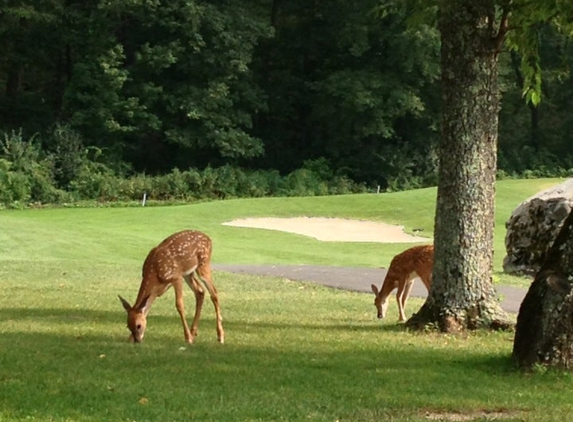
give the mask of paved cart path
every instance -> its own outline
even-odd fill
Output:
[[[283,277],[292,280],[314,282],[326,286],[346,290],[371,293],[371,284],[375,284],[380,287],[386,273],[386,269],[337,267],[331,266],[297,265],[259,265],[237,264],[213,264],[213,270],[253,275]],[[512,286],[496,285],[496,290],[501,299],[502,308],[508,312],[518,313],[520,305],[528,289]],[[418,297],[425,298],[427,293],[421,281],[416,280],[411,293],[411,297]]]

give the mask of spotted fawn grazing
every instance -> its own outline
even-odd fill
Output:
[[[384,281],[380,290],[373,284],[371,286],[373,293],[376,295],[374,303],[377,309],[377,314],[378,318],[385,318],[388,307],[388,298],[392,291],[397,288],[397,300],[399,312],[399,321],[405,321],[405,306],[413,285],[414,279],[418,277],[422,280],[428,291],[431,285],[431,279],[434,257],[434,249],[433,245],[425,245],[412,247],[397,255],[393,258]]]
[[[127,313],[127,325],[131,333],[128,340],[138,343],[142,342],[145,332],[147,322],[146,318],[153,301],[162,295],[172,286],[175,291],[176,305],[183,327],[185,339],[188,343],[192,343],[197,335],[199,321],[205,293],[203,286],[207,289],[215,308],[217,336],[220,343],[224,343],[224,334],[217,290],[213,283],[210,264],[212,251],[212,241],[204,232],[186,230],[171,235],[150,251],[144,262],[142,272],[142,280],[136,300],[132,307],[122,296],[118,296]],[[190,330],[186,321],[183,296],[183,279],[188,284],[195,296],[196,303],[194,319]]]

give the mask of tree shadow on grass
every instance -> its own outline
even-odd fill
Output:
[[[306,416],[282,414],[293,409],[315,409],[319,403],[325,419],[337,420],[341,408],[350,409],[368,396],[372,412],[381,407],[392,409],[410,409],[450,399],[452,386],[464,389],[464,394],[472,399],[466,406],[472,406],[481,400],[485,405],[507,406],[507,402],[480,388],[493,380],[499,390],[512,390],[512,367],[508,356],[452,349],[450,351],[408,341],[399,341],[389,344],[360,342],[355,345],[347,340],[337,348],[335,332],[340,332],[348,340],[355,333],[374,337],[380,333],[405,331],[402,324],[381,325],[376,321],[364,324],[342,321],[298,325],[260,321],[226,320],[227,344],[220,346],[215,340],[215,321],[211,316],[201,319],[200,336],[194,345],[184,343],[178,315],[149,315],[153,330],[141,345],[126,345],[125,312],[121,309],[113,311],[55,308],[0,308],[0,323],[24,320],[44,321],[56,328],[47,332],[4,332],[1,337],[0,364],[0,416],[12,414],[17,418],[92,420],[218,420],[277,419],[277,413],[290,420],[304,420]],[[69,328],[95,322],[103,325],[97,330],[77,338]],[[313,341],[323,341],[323,336],[314,336],[318,331],[329,332],[329,340],[320,347],[313,347]],[[269,344],[263,339],[274,330],[288,334],[284,338],[279,335]],[[255,336],[245,343],[239,336],[246,332]],[[295,339],[304,337],[305,330],[308,336],[304,344],[297,344]],[[58,333],[58,323],[64,326]],[[217,407],[223,399],[225,406]]]
[[[11,336],[15,339],[29,338],[34,339],[30,346],[37,344],[39,338],[56,339],[55,345],[68,341],[74,344],[80,342],[94,346],[115,344],[122,348],[130,334],[125,327],[125,312],[121,309],[113,312],[100,310],[59,308],[2,308],[0,312],[0,323],[8,324],[12,321],[41,321],[43,326],[53,325],[52,333],[9,332],[7,329],[2,335],[4,342]],[[245,333],[251,336],[259,336],[263,339],[274,331],[285,334],[285,338],[301,338],[301,332],[308,334],[307,341],[311,343],[322,338],[319,332],[327,332],[329,336],[339,333],[347,342],[354,334],[375,339],[379,335],[407,333],[407,329],[402,323],[380,325],[377,320],[370,323],[354,323],[346,321],[323,323],[303,323],[299,325],[281,322],[240,320],[226,319],[224,323],[228,345]],[[144,343],[162,344],[176,349],[190,347],[184,341],[179,317],[175,309],[172,316],[157,314],[148,316],[148,331]],[[438,352],[435,358],[450,366],[471,367],[485,373],[511,372],[515,369],[508,350],[507,355],[481,355],[477,353],[466,355],[457,353],[444,357],[444,352]],[[201,318],[199,326],[199,336],[193,346],[216,343],[215,318],[209,315]],[[411,354],[419,353],[423,362],[428,355],[428,348],[422,348],[417,351],[409,350]],[[420,333],[412,333],[414,340],[404,347],[408,349],[415,348],[415,337],[427,335]],[[400,346],[402,339],[397,339],[389,349]],[[431,333],[427,336],[433,336],[441,343],[441,334]],[[81,328],[95,325],[101,328],[91,330]],[[189,311],[187,318],[190,324],[192,315]],[[396,352],[404,355],[404,348]],[[58,333],[58,326],[63,326],[62,331]],[[79,334],[75,332],[74,328],[79,328]]]
[[[481,386],[492,380],[502,388],[510,391],[511,377],[499,376],[499,366],[505,366],[500,358],[477,355],[472,356],[398,344],[378,349],[372,348],[313,348],[261,343],[257,346],[230,343],[221,347],[214,339],[186,346],[181,339],[157,334],[152,341],[135,346],[116,341],[113,335],[91,336],[79,341],[57,333],[9,333],[1,338],[5,345],[0,353],[0,362],[4,363],[0,378],[0,412],[12,413],[19,418],[91,420],[242,420],[253,419],[276,420],[276,414],[302,408],[304,413],[316,408],[318,403],[326,421],[338,416],[341,409],[351,409],[359,403],[364,406],[364,397],[370,397],[367,404],[373,412],[379,407],[402,410],[450,399],[452,385],[464,389],[464,395],[471,398],[471,405],[480,400],[488,404],[507,405],[503,401],[497,402],[494,394],[480,391]],[[302,415],[285,415],[286,420],[305,420]],[[228,323],[229,333],[241,329],[239,324]],[[265,324],[265,329],[282,327]],[[394,388],[398,380],[400,388]],[[219,408],[222,399],[225,405]]]
[[[26,320],[28,319],[35,320],[39,319],[66,324],[77,324],[78,322],[93,321],[110,322],[117,319],[119,312],[98,311],[89,309],[61,308],[43,308],[36,307],[32,308],[4,308],[0,309],[0,322],[12,320]]]
[[[12,320],[30,320],[34,321],[41,320],[59,324],[71,324],[75,325],[84,322],[115,323],[124,324],[126,314],[118,303],[118,311],[113,311],[73,308],[44,308],[36,307],[32,308],[18,307],[0,309],[0,323]],[[318,324],[301,323],[300,327],[311,330],[321,330],[373,332],[403,332],[407,331],[404,324],[400,323],[381,324],[377,319],[369,323],[355,323],[346,321]],[[242,325],[257,326],[262,329],[275,328],[292,328],[293,324],[286,323],[266,322],[257,321],[253,322],[246,320],[242,321],[225,318],[224,322],[225,326],[230,325],[238,327]],[[181,321],[174,306],[172,315],[155,314],[151,311],[147,318],[150,323],[159,323]],[[209,314],[201,316],[200,325],[214,323],[214,317]],[[187,318],[190,323],[193,318],[194,307],[187,307]]]

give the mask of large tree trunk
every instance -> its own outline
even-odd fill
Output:
[[[572,292],[573,280],[573,212],[571,212],[565,221],[563,227],[547,254],[546,259],[524,299],[521,305],[517,321],[513,352],[513,356],[519,366],[527,369],[539,364],[570,370],[573,370],[573,296]]]
[[[412,328],[421,328],[429,324],[436,325],[443,331],[454,331],[484,327],[506,327],[510,324],[506,314],[498,304],[492,282],[494,207],[499,98],[497,80],[497,64],[499,26],[494,25],[495,3],[489,0],[453,0],[441,2],[439,29],[441,33],[442,96],[443,106],[439,177],[435,226],[435,260],[431,290],[425,305],[406,324]]]

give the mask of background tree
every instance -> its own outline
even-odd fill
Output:
[[[37,130],[48,134],[55,123],[62,123],[81,134],[84,144],[104,149],[112,161],[131,161],[137,170],[167,171],[176,166],[206,165],[213,161],[257,156],[263,152],[261,140],[251,135],[252,118],[265,104],[263,94],[253,81],[250,65],[255,47],[261,38],[271,37],[273,31],[265,18],[265,2],[251,2],[247,7],[242,1],[228,0],[224,2],[200,1],[102,1],[87,3],[74,0],[18,1],[0,5],[0,51],[6,59],[0,65],[0,81],[5,88],[0,96],[1,125],[4,130],[23,128],[29,136]]]
[[[372,12],[380,0],[323,2],[303,0],[259,0],[245,3],[238,0],[143,1],[14,0],[0,3],[0,132],[9,135],[22,129],[23,140],[35,136],[44,152],[66,149],[71,163],[55,162],[67,168],[56,178],[63,187],[86,148],[97,152],[98,160],[119,175],[127,173],[167,174],[174,168],[181,169],[229,166],[251,170],[278,170],[282,176],[311,162],[320,163],[329,177],[345,176],[375,189],[376,185],[393,190],[435,185],[437,181],[437,148],[441,107],[438,78],[440,73],[439,32],[430,25],[408,26],[412,13],[423,9],[400,1],[398,7],[385,7],[383,17]],[[500,89],[503,93],[499,156],[502,175],[563,175],[573,166],[572,115],[568,112],[573,85],[569,71],[573,52],[563,33],[543,23],[520,43],[517,36],[512,45],[539,45],[544,66],[543,104],[527,106],[522,100],[522,87],[536,66],[523,48],[499,54]],[[549,19],[545,8],[534,9],[522,0],[510,3],[518,12],[512,16],[512,29],[527,28],[523,15],[539,23]],[[522,29],[510,31],[508,35],[526,33]],[[60,127],[71,132],[62,138]],[[63,149],[64,139],[72,143]]]
[[[395,9],[381,20],[372,11],[379,1],[350,2],[339,0],[329,3],[299,0],[290,2],[274,2],[274,17],[275,37],[259,46],[255,72],[259,75],[259,84],[268,96],[268,109],[260,114],[254,126],[254,133],[265,142],[265,156],[256,163],[290,172],[309,159],[325,158],[333,169],[354,179],[384,186],[436,174],[432,152],[437,142],[438,102],[437,84],[439,73],[438,53],[439,42],[436,30],[427,25],[410,30],[406,24],[407,10]]]
[[[525,79],[522,69],[520,54],[516,51],[507,51],[500,55],[500,88],[502,92],[502,104],[500,116],[498,167],[505,171],[520,174],[538,168],[542,173],[558,167],[567,168],[573,167],[568,150],[572,140],[572,133],[568,130],[573,84],[573,75],[570,71],[573,57],[573,47],[567,34],[558,30],[552,25],[547,23],[539,26],[539,58],[543,83],[541,90],[543,101],[536,103],[523,101],[523,90]]]
[[[155,172],[201,164],[221,163],[220,158],[255,157],[263,152],[261,140],[249,134],[253,116],[264,104],[262,93],[253,82],[249,67],[255,46],[260,39],[271,36],[270,26],[262,21],[260,8],[254,3],[247,7],[240,1],[229,0],[221,4],[217,2],[163,1],[157,2],[106,2],[95,12],[102,14],[100,21],[113,23],[112,27],[101,31],[110,41],[98,54],[83,53],[75,68],[84,71],[75,78],[76,84],[70,88],[68,105],[74,127],[84,123],[90,127],[105,127],[110,134],[120,135],[125,158],[133,163],[136,169]],[[103,111],[94,114],[94,109]]]
[[[3,58],[0,62],[0,98],[1,126],[2,130],[25,128],[27,132],[33,133],[42,129],[53,122],[55,110],[58,106],[58,90],[62,87],[59,83],[58,66],[60,58],[61,33],[53,30],[59,22],[63,4],[62,0],[47,0],[38,2],[23,1],[5,2],[0,6],[0,54]]]

